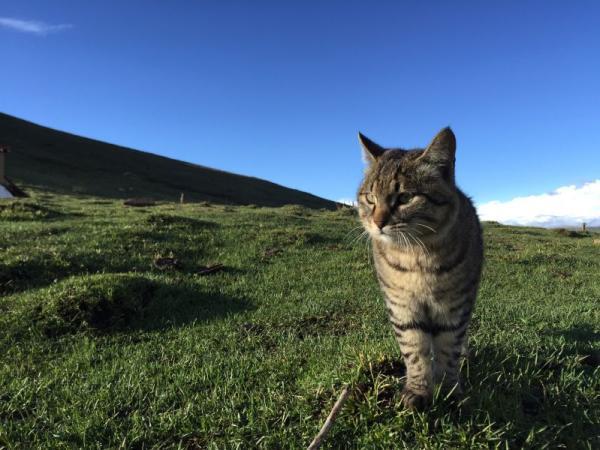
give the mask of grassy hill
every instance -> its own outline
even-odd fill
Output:
[[[355,240],[357,223],[349,210],[318,211],[296,206],[279,208],[165,203],[153,208],[125,208],[116,200],[71,197],[34,192],[33,198],[0,204],[0,448],[305,448],[320,427],[343,385],[351,383],[351,395],[326,442],[329,448],[404,448],[427,449],[470,448],[599,448],[600,398],[599,340],[600,334],[600,266],[598,236],[571,237],[540,229],[485,225],[486,267],[470,334],[470,357],[462,366],[468,398],[456,408],[437,396],[432,409],[424,414],[404,411],[399,398],[404,370],[373,272],[365,242]],[[206,275],[204,267],[222,263],[225,269]]]
[[[14,151],[9,155],[7,175],[23,186],[29,186],[57,193],[92,195],[113,198],[142,197],[177,200],[183,191],[187,201],[208,201],[229,204],[255,204],[263,206],[281,206],[287,204],[297,204],[313,208],[335,208],[334,202],[303,192],[285,187],[260,179],[238,175],[102,142],[51,129],[0,113],[0,143],[10,145]]]

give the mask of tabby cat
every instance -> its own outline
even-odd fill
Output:
[[[360,220],[371,238],[376,271],[391,323],[407,369],[407,379],[402,395],[404,406],[413,409],[423,409],[432,399],[434,383],[442,383],[442,387],[456,395],[462,393],[459,378],[459,361],[466,347],[467,330],[477,294],[483,259],[483,248],[480,224],[472,202],[455,185],[455,159],[456,139],[450,128],[445,128],[438,133],[426,149],[405,150],[384,148],[359,133],[359,138],[369,165],[358,194]]]

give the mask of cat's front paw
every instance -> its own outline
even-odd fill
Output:
[[[408,409],[418,411],[422,411],[430,405],[431,401],[431,395],[426,392],[418,392],[411,389],[405,386],[402,392],[402,401],[404,405]]]

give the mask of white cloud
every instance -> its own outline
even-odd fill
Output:
[[[40,35],[45,35],[50,33],[72,28],[72,25],[68,24],[51,25],[39,21],[27,20],[5,17],[0,17],[0,27],[7,28],[16,31]]]
[[[504,224],[537,226],[542,227],[558,227],[579,226],[584,222],[591,226],[600,226],[600,179],[578,186],[573,185],[560,187],[550,193],[520,197],[507,201],[491,201],[476,206],[481,220],[492,221],[497,221]]]

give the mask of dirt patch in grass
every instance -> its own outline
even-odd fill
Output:
[[[168,256],[163,256],[159,254],[155,255],[153,262],[153,266],[159,270],[163,271],[170,270],[176,270],[181,268],[181,264],[178,259],[174,257],[172,253]]]
[[[140,276],[117,274],[95,275],[69,278],[58,284],[40,292],[31,303],[31,309],[24,312],[35,326],[46,335],[50,337],[90,330],[100,331],[104,330],[125,328],[134,320],[142,315],[143,311],[148,305],[157,286],[154,282]]]
[[[159,227],[176,226],[194,228],[208,228],[216,226],[216,223],[188,217],[157,213],[149,215],[146,219],[146,222],[154,227]]]
[[[401,359],[394,359],[386,358],[376,362],[372,366],[372,372],[387,376],[401,377],[405,375],[406,369],[404,363]]]
[[[357,378],[350,388],[351,400],[348,405],[349,414],[359,413],[360,404],[364,404],[365,400],[375,401],[379,408],[384,409],[390,408],[395,409],[400,405],[400,400],[403,382],[401,379],[405,375],[406,371],[403,361],[399,358],[382,357],[374,361],[364,361],[359,370]],[[330,400],[327,398],[333,394],[323,391],[315,399],[315,403],[313,411],[313,416],[317,416],[323,414],[324,407]]]
[[[273,247],[267,247],[263,253],[262,258],[262,262],[266,262],[277,256],[281,255],[283,251],[279,248]]]
[[[338,312],[329,312],[321,315],[311,315],[299,318],[298,320],[279,325],[280,327],[291,331],[301,340],[315,336],[324,335],[342,336],[360,327],[360,323],[352,320],[354,314],[346,314]]]
[[[275,323],[255,322],[245,322],[239,327],[240,334],[247,338],[258,338],[266,347],[270,348],[276,346],[276,337],[285,334],[290,335],[301,341],[319,336],[342,336],[352,332],[361,326],[360,322],[352,321],[353,314],[344,314],[335,312],[316,315],[309,315],[292,320],[287,320]]]

